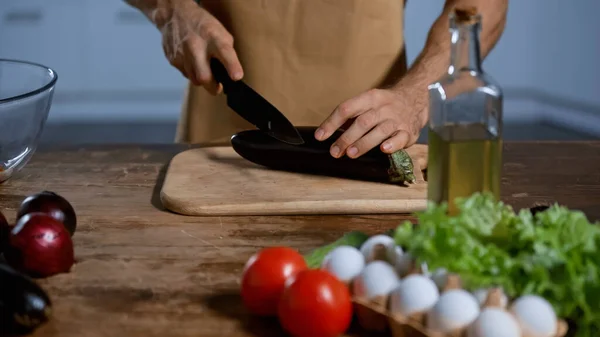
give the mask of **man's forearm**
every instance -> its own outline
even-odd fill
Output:
[[[430,30],[424,48],[406,74],[396,86],[404,91],[411,90],[418,106],[424,109],[427,105],[427,86],[440,78],[448,69],[450,57],[449,16],[455,6],[476,6],[482,17],[482,26],[480,37],[481,57],[485,58],[496,44],[502,34],[506,21],[506,16],[508,5],[508,0],[447,0],[441,14],[436,20]]]

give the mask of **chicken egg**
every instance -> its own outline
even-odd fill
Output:
[[[395,262],[395,268],[398,274],[402,277],[406,276],[412,269],[415,263],[413,258],[411,254],[409,253],[405,253],[399,256],[398,256]]]
[[[465,328],[475,320],[479,314],[480,310],[480,306],[474,296],[470,293],[462,289],[451,289],[441,294],[438,300],[431,310],[427,313],[427,325],[431,330],[443,333],[448,333],[460,329]]]
[[[509,311],[514,315],[521,328],[524,337],[554,337],[557,332],[557,317],[553,308],[549,302],[540,296],[532,295],[525,295],[516,299],[512,304]]]
[[[340,246],[335,248],[326,255],[320,268],[329,272],[341,281],[347,283],[353,280],[362,271],[365,266],[365,260],[363,255],[357,248],[350,246]]]
[[[437,269],[431,273],[431,278],[438,288],[439,291],[441,291],[445,288],[448,281],[448,271],[444,268],[439,268]]]
[[[417,274],[412,274],[401,280],[401,282],[390,294],[390,311],[394,313],[399,313],[405,316],[409,316],[416,313],[425,312],[435,305],[439,297],[439,292],[437,287],[432,280],[425,276]]]
[[[403,252],[402,248],[399,246],[397,246],[393,238],[387,235],[380,234],[372,236],[364,242],[360,249],[367,263],[374,261],[377,257],[373,249],[378,245],[384,245],[386,252],[385,260],[389,263],[393,265],[397,260],[399,256],[402,256]]]
[[[473,294],[481,306],[484,306],[489,294],[489,289],[483,288],[481,288],[474,291],[473,290]],[[507,296],[503,293],[500,302],[501,308],[506,308],[507,304],[508,304],[508,300]]]
[[[489,307],[483,309],[475,321],[471,324],[467,330],[467,337],[521,337],[521,333],[519,325],[513,316],[503,309],[493,307]]]
[[[368,263],[354,280],[352,285],[354,295],[368,299],[373,299],[378,296],[387,296],[400,282],[400,280],[392,266],[386,262],[382,261],[374,261]]]

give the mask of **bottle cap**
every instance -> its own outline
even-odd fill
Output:
[[[477,8],[473,6],[466,6],[462,7],[455,7],[453,11],[453,16],[456,23],[465,24],[473,23],[477,22],[479,17],[478,15]]]

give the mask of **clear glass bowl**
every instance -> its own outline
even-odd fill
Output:
[[[21,169],[33,156],[44,128],[52,102],[57,76],[56,72],[45,66],[29,62],[16,60],[0,59],[0,183],[4,182]]]

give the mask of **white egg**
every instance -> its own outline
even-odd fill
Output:
[[[427,326],[432,330],[444,333],[452,332],[452,331],[466,327],[474,321],[479,314],[480,310],[479,304],[472,294],[462,289],[451,289],[441,294],[438,300],[432,309],[427,313]]]
[[[489,289],[482,288],[474,291],[473,290],[473,294],[477,300],[481,307],[484,305],[487,299],[489,293]],[[508,299],[506,295],[502,293],[501,304],[501,308],[506,308],[506,307],[508,303]]]
[[[432,272],[431,277],[431,278],[438,288],[438,290],[442,291],[445,287],[448,281],[448,271],[444,268],[439,268]]]
[[[354,280],[353,285],[353,294],[356,296],[368,299],[373,299],[378,296],[387,296],[400,282],[400,280],[392,266],[386,262],[382,261],[375,261],[368,263],[358,276]]]
[[[350,246],[340,246],[335,248],[327,254],[322,263],[321,269],[328,271],[341,281],[344,282],[350,282],[360,273],[365,266],[365,260],[363,255],[357,248]]]
[[[432,273],[429,269],[429,267],[426,262],[425,264],[423,261],[420,266],[420,273],[425,276],[427,277],[431,277]]]
[[[401,280],[401,282],[390,294],[390,311],[394,313],[399,313],[406,316],[427,311],[435,305],[439,297],[439,292],[437,287],[433,281],[424,275],[412,274]]]
[[[395,262],[395,268],[398,274],[402,277],[406,276],[412,269],[413,268],[414,260],[411,254],[410,253],[406,253],[399,256],[398,257]]]
[[[399,246],[397,246],[393,238],[387,235],[380,234],[372,236],[364,242],[360,249],[367,263],[372,262],[376,257],[373,251],[375,247],[379,244],[385,246],[386,252],[386,260],[391,264],[395,264],[396,260],[403,254],[403,249]]]
[[[510,307],[510,311],[515,317],[520,326],[523,333],[523,337],[554,337],[557,332],[557,317],[553,308],[549,302],[540,296],[532,295],[524,295],[515,300]]]
[[[477,318],[469,327],[467,331],[467,337],[521,337],[520,327],[515,319],[511,314],[500,308],[489,307],[483,309]]]

